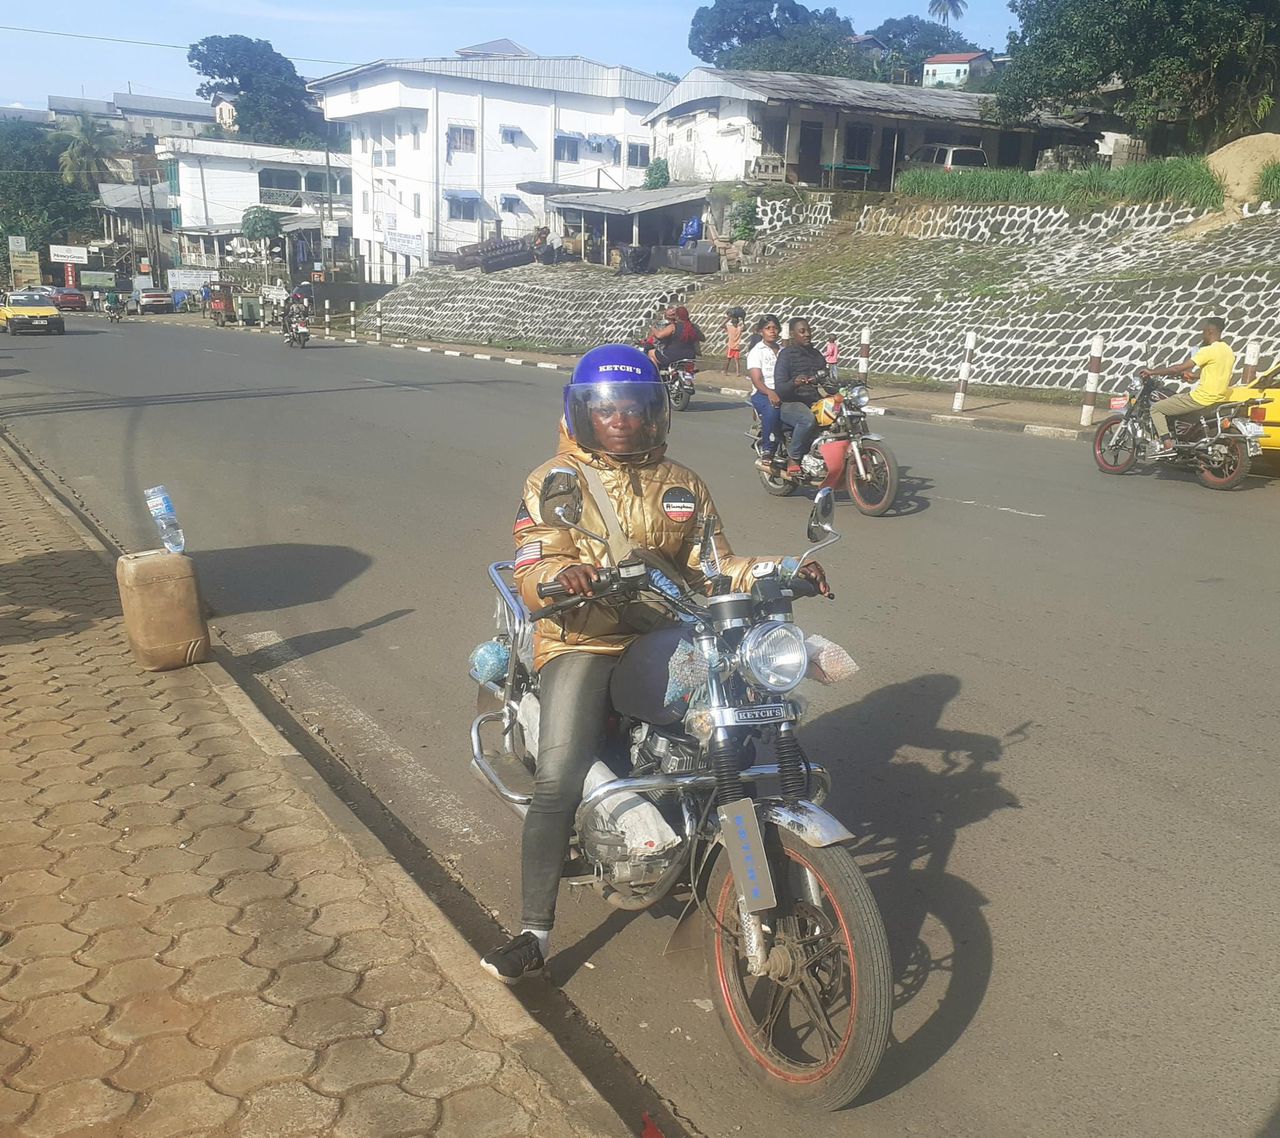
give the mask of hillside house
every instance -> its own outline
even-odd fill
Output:
[[[970,80],[991,74],[995,69],[995,63],[990,53],[983,52],[940,54],[928,57],[923,63],[922,76],[922,87],[933,87],[963,88]]]

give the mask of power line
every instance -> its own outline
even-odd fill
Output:
[[[0,25],[0,31],[7,31],[34,34],[137,46],[142,46],[185,51],[189,51],[192,45],[180,45],[98,35]],[[307,57],[285,56],[286,58],[300,62],[325,64],[345,67],[358,66],[350,61],[340,61],[328,59],[318,59]]]

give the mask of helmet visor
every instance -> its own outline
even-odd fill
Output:
[[[666,441],[670,418],[668,395],[664,384],[644,382],[607,382],[571,385],[566,390],[566,411],[574,439],[584,450],[620,457],[639,456],[662,446]]]

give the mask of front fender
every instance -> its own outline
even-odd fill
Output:
[[[854,840],[855,836],[830,814],[809,800],[800,800],[792,803],[772,802],[764,804],[761,813],[762,821],[771,823],[794,834],[810,846],[819,848]]]

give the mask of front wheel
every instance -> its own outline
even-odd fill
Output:
[[[1093,453],[1098,469],[1104,473],[1118,475],[1127,473],[1137,462],[1137,443],[1134,423],[1122,416],[1113,416],[1100,424],[1095,433],[1093,441]]]
[[[1250,462],[1246,440],[1237,437],[1227,436],[1211,445],[1209,456],[1197,471],[1197,477],[1201,484],[1211,489],[1230,490],[1239,486],[1249,474]]]
[[[865,515],[875,517],[882,516],[892,508],[896,497],[899,478],[897,463],[891,451],[883,443],[855,440],[866,472],[866,478],[859,478],[856,460],[851,454],[846,467],[846,478],[847,488],[856,508]]]
[[[893,978],[886,934],[874,898],[854,858],[843,846],[812,848],[786,830],[775,831],[781,848],[773,861],[778,907],[762,916],[773,935],[767,975],[751,976],[740,948],[738,892],[724,857],[712,877],[708,897],[715,918],[706,925],[709,980],[719,1016],[741,1064],[775,1095],[805,1109],[832,1111],[848,1105],[862,1092],[878,1068],[887,1046],[892,1014]]]

